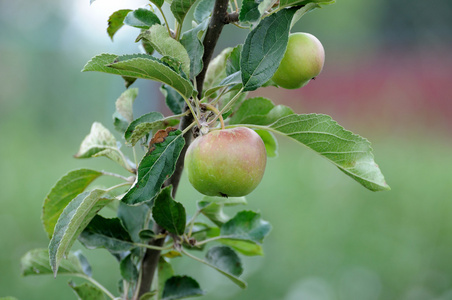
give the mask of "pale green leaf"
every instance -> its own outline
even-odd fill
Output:
[[[152,45],[155,50],[163,56],[167,56],[177,60],[182,64],[182,69],[185,74],[188,75],[190,74],[190,58],[186,50],[182,44],[170,36],[165,26],[156,24],[149,28],[149,30],[144,31],[138,36],[137,40],[145,39]]]
[[[230,124],[245,124],[268,125],[273,123],[279,119],[286,116],[294,113],[291,108],[283,105],[279,105],[275,106],[272,101],[266,98],[262,97],[253,97],[245,100],[231,117],[230,120]]]
[[[147,135],[152,131],[154,131],[167,128],[178,124],[179,120],[172,116],[165,118],[161,113],[157,112],[150,112],[138,118],[131,123],[130,124],[125,133],[125,140],[133,146],[142,138]]]
[[[278,144],[276,139],[272,133],[268,131],[258,129],[254,131],[262,138],[266,149],[267,156],[270,157],[277,157],[278,155]]]
[[[106,205],[112,201],[112,199],[108,198],[105,190],[95,189],[89,192],[84,192],[80,194],[68,204],[61,214],[56,224],[53,236],[49,245],[49,252],[50,262],[54,275],[56,275],[61,261],[68,252],[79,235],[97,213],[101,209]]]
[[[161,24],[161,23],[157,15],[151,11],[147,9],[142,8],[138,8],[137,10],[132,11],[128,13],[124,20],[124,24],[137,28],[144,29],[149,29],[152,25],[157,24]]]
[[[48,249],[34,249],[27,252],[21,259],[21,272],[23,276],[34,275],[44,275],[53,274],[50,264],[49,257],[49,253]],[[74,252],[69,252],[65,259],[61,260],[60,266],[58,270],[58,274],[72,274],[91,275],[86,273],[82,264],[78,256]]]
[[[85,282],[81,284],[77,285],[73,282],[71,280],[68,284],[73,290],[77,296],[79,300],[104,300],[105,298],[103,291],[101,290],[96,286],[89,282]]]
[[[271,130],[285,135],[301,143],[310,148],[330,161],[346,174],[370,190],[375,191],[381,191],[390,189],[385,181],[384,177],[374,159],[369,141],[346,130],[330,117],[331,116],[316,114],[294,115],[296,114],[287,116],[268,126]]]
[[[215,2],[214,0],[201,0],[195,8],[194,11],[193,16],[195,20],[198,24],[202,23],[205,20],[210,16],[213,10]]]
[[[241,279],[239,277],[243,272],[242,264],[240,259],[234,250],[226,246],[217,246],[210,248],[205,257],[208,264],[209,264],[215,269],[227,277],[233,282],[242,288],[246,288],[247,284]]]
[[[242,211],[237,213],[234,217],[227,222],[222,225],[220,229],[220,236],[224,238],[249,241],[254,243],[261,244],[265,236],[267,236],[271,229],[271,225],[266,221],[262,219],[260,214],[252,211]]]
[[[120,97],[115,101],[116,110],[113,116],[114,122],[115,127],[119,132],[124,133],[128,126],[133,120],[133,104],[138,94],[138,88],[131,88],[122,93]]]
[[[204,20],[204,21],[194,28],[185,32],[182,36],[180,42],[185,48],[190,58],[190,78],[196,77],[201,71],[203,67],[203,62],[202,60],[204,52],[204,47],[201,41],[200,35],[201,37],[206,30],[209,22],[209,19]]]
[[[41,218],[45,229],[50,239],[52,237],[55,225],[61,213],[71,200],[81,193],[97,178],[103,174],[102,172],[86,169],[78,169],[68,173],[61,178],[57,182],[46,197],[43,206],[42,214]]]

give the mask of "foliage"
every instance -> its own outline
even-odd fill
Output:
[[[259,212],[243,210],[230,217],[224,211],[225,207],[247,204],[245,198],[227,198],[205,197],[198,202],[198,209],[189,215],[183,205],[174,199],[183,162],[183,154],[190,141],[189,135],[242,126],[254,129],[263,140],[269,157],[276,157],[278,146],[274,135],[287,136],[309,148],[331,162],[347,175],[370,190],[375,191],[390,189],[373,158],[369,142],[338,125],[331,117],[319,114],[297,115],[289,107],[274,104],[270,99],[259,97],[246,99],[248,91],[274,84],[271,79],[286,50],[290,28],[306,13],[335,1],[245,1],[233,11],[221,10],[220,0],[176,0],[166,3],[162,0],[154,0],[151,9],[119,10],[109,17],[107,32],[111,39],[125,25],[141,29],[135,41],[143,43],[146,53],[126,55],[102,54],[93,57],[82,70],[121,75],[128,89],[117,99],[113,125],[134,153],[137,146],[143,146],[146,152],[140,160],[128,158],[122,151],[120,142],[105,126],[95,121],[74,158],[90,158],[104,156],[123,167],[129,176],[101,171],[82,169],[69,172],[56,183],[44,201],[42,217],[44,228],[50,239],[49,248],[31,250],[21,259],[23,275],[54,274],[77,276],[88,281],[82,284],[68,283],[79,299],[117,298],[91,277],[91,268],[84,256],[70,251],[77,238],[87,249],[104,248],[117,259],[121,277],[122,299],[179,299],[203,295],[204,291],[196,280],[186,275],[175,274],[170,263],[173,257],[186,256],[216,270],[241,288],[248,286],[242,277],[243,270],[240,255],[263,255],[262,245],[271,228],[270,223],[264,220]],[[173,115],[165,117],[159,112],[150,112],[137,118],[133,117],[133,103],[138,93],[138,89],[128,88],[137,78],[162,82],[161,91]],[[221,12],[224,18],[220,22],[233,23],[249,31],[243,45],[225,49],[215,59],[205,62],[204,57],[212,54],[214,47],[204,38],[211,33],[218,39],[221,30],[207,24],[217,22]],[[101,176],[112,176],[121,180],[119,184],[106,188],[90,188],[91,183]],[[182,33],[183,25],[190,9],[195,4],[193,27]],[[107,206],[117,209],[117,218],[106,218],[98,213]],[[176,21],[172,30],[162,9],[163,5],[168,5]],[[203,259],[196,255],[215,242],[220,244],[208,247]],[[153,281],[155,269],[158,273]]]

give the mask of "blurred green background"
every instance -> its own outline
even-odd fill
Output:
[[[242,291],[219,274],[185,260],[176,260],[176,270],[196,277],[208,294],[201,299],[323,300],[338,299],[348,300],[399,299],[405,300],[452,299],[452,157],[452,141],[450,133],[452,122],[452,2],[446,0],[418,1],[381,1],[339,0],[336,4],[309,14],[298,23],[296,30],[311,32],[321,40],[326,50],[327,59],[322,75],[301,90],[289,91],[267,88],[256,93],[293,107],[297,113],[312,112],[329,114],[343,126],[371,140],[376,158],[393,191],[373,193],[364,189],[327,162],[305,148],[286,139],[280,139],[280,156],[270,160],[262,184],[248,199],[250,209],[261,211],[265,219],[272,223],[273,229],[264,246],[265,257],[243,258],[248,289]],[[43,0],[39,1],[0,1],[0,249],[0,296],[14,296],[20,299],[76,299],[67,285],[68,277],[20,277],[20,256],[30,249],[47,247],[48,241],[40,222],[41,207],[44,197],[58,178],[70,170],[82,167],[121,171],[105,158],[86,161],[71,158],[93,122],[98,120],[112,130],[111,117],[116,99],[124,89],[121,79],[110,75],[79,72],[93,55],[104,52],[121,54],[139,51],[134,42],[137,31],[123,28],[111,43],[105,31],[107,17],[116,9],[142,7],[147,1],[96,1],[90,6],[88,1]],[[103,250],[85,251],[93,266],[94,276],[114,292],[120,275],[114,259]],[[151,110],[166,111],[155,83],[139,81],[140,94],[136,102],[136,117]],[[191,213],[201,196],[192,189],[184,176],[178,197]],[[243,41],[244,32],[230,25],[225,31],[218,47],[234,45]]]

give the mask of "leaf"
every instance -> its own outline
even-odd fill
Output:
[[[132,11],[128,13],[124,20],[124,24],[137,28],[146,29],[148,29],[155,24],[161,24],[160,20],[159,20],[158,16],[151,11],[147,9],[142,8],[138,8],[137,10]]]
[[[116,110],[113,116],[115,129],[122,133],[124,133],[129,125],[133,120],[133,104],[138,94],[138,88],[134,88],[132,89],[128,89],[124,92],[121,95],[115,102]]]
[[[223,211],[223,206],[230,206],[240,204],[246,204],[246,200],[245,197],[238,197],[236,198],[232,197],[228,198],[212,197],[207,196],[203,198],[203,200],[198,202],[197,204],[200,212],[206,216],[211,221],[218,226],[222,225],[230,219]]]
[[[234,250],[226,246],[216,246],[211,248],[210,248],[205,257],[207,262],[218,271],[227,277],[236,284],[242,288],[246,288],[246,283],[242,279],[238,278],[243,272],[242,264],[240,259]]]
[[[260,3],[263,1],[261,0],[243,0],[242,5],[240,10],[239,19],[240,22],[254,22],[259,20],[261,16],[261,14],[258,8]]]
[[[139,276],[137,268],[133,262],[132,257],[132,253],[128,255],[120,261],[120,271],[122,278],[131,283],[136,282]]]
[[[125,138],[127,142],[134,146],[140,139],[149,134],[152,130],[165,129],[170,126],[173,126],[179,123],[179,120],[173,117],[164,118],[162,114],[158,112],[150,112],[138,118],[131,123],[130,124],[125,133]]]
[[[374,191],[380,191],[389,190],[390,188],[385,181],[384,177],[374,159],[369,141],[344,129],[327,115],[314,114],[294,115],[284,117],[267,127],[272,130],[285,135],[303,144],[329,160],[347,175],[354,179],[368,189]]]
[[[277,157],[278,155],[278,145],[277,141],[275,137],[271,132],[264,130],[255,130],[255,131],[262,139],[264,143],[266,150],[267,156],[270,157]]]
[[[149,0],[149,1],[157,6],[157,7],[161,8],[163,6],[164,2],[164,0]]]
[[[241,55],[241,68],[244,91],[253,91],[265,84],[273,75],[276,71],[287,47],[289,31],[292,18],[297,9],[294,8],[281,10],[263,19],[248,35],[245,41]]]
[[[208,25],[209,19],[206,19],[200,24],[194,28],[185,32],[182,36],[180,42],[185,48],[189,56],[190,60],[190,72],[189,74],[190,78],[196,77],[201,71],[203,67],[203,62],[202,60],[204,52],[204,47],[201,41],[200,35],[201,37],[206,30]]]
[[[230,53],[229,57],[227,58],[226,65],[226,73],[228,76],[237,72],[240,71],[240,63],[241,53],[243,48],[243,44],[240,44],[235,47],[234,47]]]
[[[57,182],[46,197],[44,201],[41,219],[45,230],[50,238],[53,236],[54,228],[61,213],[71,200],[84,191],[96,178],[100,177],[103,173],[98,171],[86,169],[78,169],[68,173],[61,178]]]
[[[161,61],[149,55],[119,56],[112,54],[101,54],[91,59],[85,66],[82,71],[95,71],[137,78],[148,79],[158,81],[166,84],[172,87],[182,95],[188,98],[193,94],[193,87],[191,82],[184,78],[170,67],[166,65]]]
[[[180,203],[173,200],[172,195],[171,197],[172,185],[163,189],[154,201],[154,205],[152,210],[152,214],[154,221],[169,232],[178,235],[182,235],[185,230],[186,218],[186,214],[184,206]]]
[[[185,101],[183,97],[171,87],[163,84],[162,86],[161,84],[160,90],[164,97],[165,97],[165,101],[170,110],[175,114],[180,114],[184,111]]]
[[[91,249],[104,248],[113,253],[117,253],[127,251],[134,247],[133,242],[129,234],[124,227],[123,227],[119,218],[108,219],[98,215],[96,215],[81,233],[78,239],[86,248]]]
[[[186,50],[182,44],[170,36],[166,27],[162,25],[153,25],[150,29],[143,32],[138,36],[137,41],[142,39],[146,39],[152,46],[155,50],[163,56],[167,56],[177,60],[182,64],[182,69],[185,74],[190,74],[190,58]]]
[[[49,245],[49,252],[50,262],[54,275],[56,276],[61,259],[67,254],[78,236],[97,213],[101,209],[106,205],[112,201],[112,199],[106,198],[106,190],[95,189],[89,192],[83,192],[71,201],[62,212],[56,224],[53,236]]]
[[[188,12],[193,4],[197,1],[195,0],[173,0],[170,7],[171,11],[178,22],[178,23],[182,25],[185,17]]]
[[[271,225],[266,221],[262,219],[260,214],[252,211],[241,211],[236,214],[236,216],[231,219],[220,227],[220,237],[227,238],[239,240],[244,240],[260,244],[262,243],[265,236],[269,233],[271,229]]]
[[[34,275],[48,275],[53,273],[50,264],[49,257],[49,253],[48,249],[34,249],[27,252],[21,259],[21,273],[23,276]],[[57,274],[79,274],[91,276],[85,272],[81,262],[78,256],[70,251],[66,258],[67,259],[62,260]]]
[[[174,275],[174,271],[171,264],[167,262],[164,258],[160,256],[158,266],[158,299],[161,299],[162,297],[165,284],[166,281]]]
[[[267,125],[273,123],[279,119],[286,116],[294,113],[291,108],[281,105],[275,106],[272,101],[266,98],[262,97],[256,97],[247,99],[243,102],[235,113],[231,116],[230,120],[230,124],[246,124]]]
[[[97,287],[91,283],[87,282],[77,285],[73,282],[71,280],[68,284],[73,290],[77,296],[79,300],[104,300],[105,298],[103,292]]]
[[[93,122],[90,133],[85,138],[82,142],[79,151],[73,156],[76,158],[89,158],[94,157],[105,156],[122,166],[127,170],[133,173],[134,172],[133,168],[130,163],[125,157],[120,150],[117,142],[115,138],[108,129],[105,128],[102,124],[98,122]]]
[[[129,205],[137,205],[144,202],[152,200],[160,191],[163,182],[173,174],[177,160],[185,143],[180,130],[176,130],[169,128],[166,130],[159,130],[151,141],[149,150],[142,159],[138,168],[137,180],[122,199],[123,202]]]
[[[152,300],[155,298],[153,298],[156,294],[156,292],[154,291],[150,291],[152,292],[148,292],[142,295],[139,299],[140,300]]]
[[[219,85],[220,82],[227,76],[226,71],[226,62],[230,54],[233,50],[233,48],[226,48],[209,63],[206,73],[206,76],[204,81],[203,88],[206,91]]]
[[[162,300],[169,300],[200,296],[204,294],[199,285],[193,278],[186,276],[173,276],[166,281],[163,292]]]
[[[211,14],[213,10],[215,2],[214,0],[201,0],[195,8],[194,11],[193,16],[195,21],[199,24],[201,23],[208,18]]]
[[[229,246],[236,250],[242,254],[249,256],[254,256],[258,255],[261,256],[264,254],[263,251],[262,246],[253,242],[243,241],[245,240],[224,239],[220,239],[219,242],[221,243]]]
[[[290,26],[292,28],[301,18],[303,16],[307,13],[312,11],[316,9],[317,8],[321,8],[321,6],[319,4],[315,3],[309,3],[297,10],[297,12],[295,13]]]
[[[127,9],[123,9],[115,12],[109,17],[108,22],[107,32],[112,41],[113,37],[118,30],[124,25],[124,20],[128,13],[132,11],[133,10]]]
[[[148,226],[145,222],[147,216],[148,216],[150,209],[147,205],[132,206],[126,205],[122,200],[119,204],[117,214],[118,217],[129,234],[132,240],[137,243],[141,242],[140,232]]]
[[[324,5],[334,4],[337,1],[335,0],[281,0],[279,5],[279,9],[292,6],[300,6],[309,5],[310,3],[315,4],[316,4],[320,7]]]

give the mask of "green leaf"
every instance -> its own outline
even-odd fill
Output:
[[[98,215],[96,215],[81,233],[78,239],[86,248],[91,249],[104,248],[113,253],[117,253],[127,251],[134,247],[133,242],[129,234],[124,227],[123,227],[119,218],[108,219]]]
[[[243,48],[243,44],[240,44],[235,47],[234,47],[230,53],[229,57],[227,58],[226,65],[226,73],[228,76],[237,72],[240,71],[240,63],[241,53]]]
[[[303,16],[307,13],[312,11],[316,9],[317,8],[321,8],[321,6],[319,4],[315,3],[309,3],[297,10],[297,12],[295,13],[290,26],[292,28],[301,18]]]
[[[166,281],[163,292],[162,300],[170,300],[186,298],[190,297],[194,297],[203,295],[205,293],[201,289],[199,284],[193,278],[186,276],[173,276]]]
[[[188,98],[193,94],[193,87],[191,82],[184,78],[177,72],[156,58],[149,55],[119,56],[112,54],[101,54],[91,59],[85,66],[82,71],[95,71],[137,78],[148,79],[158,81],[166,84],[172,87],[182,95]]]
[[[164,257],[160,256],[158,266],[158,299],[161,299],[163,294],[165,283],[166,281],[174,275],[174,271],[171,264],[166,261]]]
[[[205,257],[207,262],[218,271],[227,277],[236,284],[242,288],[246,288],[246,282],[237,277],[243,273],[243,269],[241,261],[235,251],[230,248],[226,246],[216,246],[211,248],[210,248]]]
[[[162,25],[153,25],[150,29],[143,32],[138,36],[137,41],[142,39],[146,39],[152,45],[155,50],[163,56],[167,56],[177,60],[182,64],[182,69],[185,74],[190,74],[190,59],[189,55],[183,45],[179,42],[170,36],[166,27]]]
[[[194,11],[193,16],[195,21],[199,24],[201,23],[208,18],[211,14],[213,10],[215,2],[214,0],[201,0],[195,8]]]
[[[184,99],[176,90],[169,86],[163,84],[162,86],[161,84],[160,90],[164,97],[165,97],[165,101],[169,109],[175,114],[180,114],[184,111],[185,101]]]
[[[130,254],[121,260],[120,265],[120,271],[122,278],[131,283],[136,282],[139,276],[137,268],[134,263],[132,259],[132,254]]]
[[[0,300],[19,300],[17,298],[9,296],[5,297],[0,297]]]
[[[227,76],[226,71],[226,62],[230,54],[233,50],[233,48],[226,48],[209,63],[206,73],[205,82],[204,80],[203,89],[206,91],[219,85],[220,82]]]
[[[195,0],[173,0],[170,7],[171,11],[173,14],[176,20],[182,25],[185,17],[193,4],[197,1]]]
[[[122,199],[123,202],[129,205],[137,205],[144,202],[152,200],[160,191],[163,182],[173,174],[177,160],[185,143],[180,130],[168,130],[164,131],[162,130],[157,132],[150,146],[150,150],[143,157],[138,168],[137,180]]]
[[[271,229],[271,225],[266,221],[262,219],[260,214],[252,211],[241,211],[236,214],[236,216],[231,219],[220,227],[220,236],[224,238],[234,239],[239,240],[244,240],[260,244],[262,243],[265,236],[269,233]]]
[[[122,200],[119,204],[117,214],[118,217],[134,242],[139,243],[141,242],[140,232],[148,226],[145,221],[149,214],[150,208],[146,205],[132,206],[126,205]]]
[[[260,129],[254,131],[262,138],[266,149],[267,156],[270,157],[277,157],[278,155],[278,145],[277,141],[275,137],[271,132],[264,130],[258,130]]]
[[[77,285],[73,282],[71,280],[68,284],[73,290],[77,296],[79,300],[104,300],[105,298],[103,292],[97,287],[91,283],[87,282]]]
[[[229,198],[211,197],[207,196],[203,198],[203,200],[198,202],[197,204],[200,212],[206,216],[210,220],[218,226],[222,225],[230,219],[223,211],[223,206],[229,206],[241,204],[246,204],[246,200],[245,197],[238,197],[234,198],[234,197]]]
[[[182,36],[180,42],[185,48],[189,56],[190,60],[190,75],[189,73],[190,78],[196,77],[201,71],[203,67],[203,63],[202,59],[204,52],[204,47],[201,41],[200,35],[201,37],[206,30],[208,25],[209,19],[206,19],[200,24],[194,28],[185,32]]]
[[[149,0],[149,1],[157,6],[157,7],[161,8],[163,6],[164,2],[164,0]]]
[[[289,115],[268,126],[271,130],[285,135],[301,143],[310,148],[330,161],[346,174],[370,190],[375,191],[389,190],[390,188],[385,181],[384,177],[374,159],[369,141],[344,129],[336,121],[332,120],[330,116],[317,114],[306,114],[302,115]]]
[[[124,20],[129,12],[133,11],[129,9],[122,9],[124,10],[119,10],[115,12],[109,17],[108,22],[107,32],[112,41],[113,37],[118,30],[124,25]]]
[[[148,29],[155,24],[161,24],[161,23],[157,15],[156,15],[151,11],[147,9],[142,8],[138,8],[137,10],[132,11],[128,13],[124,20],[124,24],[137,28],[146,29]]]
[[[326,5],[333,4],[337,1],[335,0],[281,0],[279,5],[279,9],[292,6],[302,6],[311,4],[317,4],[319,8],[320,7]]]
[[[172,186],[164,188],[154,201],[154,205],[152,210],[152,214],[154,221],[169,232],[178,235],[182,235],[185,230],[186,218],[186,214],[184,206],[180,203],[173,200],[172,195],[171,197]]]
[[[283,117],[290,115],[294,113],[291,108],[281,105],[275,106],[272,101],[266,98],[262,97],[256,97],[247,99],[243,102],[235,113],[231,116],[230,120],[230,124],[247,124],[266,125],[271,124]]]
[[[106,190],[95,189],[89,192],[84,192],[80,194],[68,204],[61,214],[56,224],[53,236],[49,245],[49,252],[50,262],[54,275],[56,276],[58,268],[63,256],[67,254],[78,236],[85,228],[91,220],[96,215],[99,210],[112,201],[112,199],[106,197]]]
[[[124,92],[121,95],[116,101],[115,106],[116,106],[116,110],[113,116],[115,129],[122,133],[124,133],[129,125],[133,120],[133,104],[138,94],[138,88],[134,88],[132,89],[128,89]]]
[[[84,191],[96,178],[100,177],[103,173],[98,171],[86,169],[78,169],[68,173],[61,178],[57,182],[46,197],[44,201],[41,219],[45,230],[50,238],[53,236],[54,228],[61,213],[71,200]]]
[[[53,273],[50,264],[49,257],[49,253],[48,249],[34,249],[27,252],[21,259],[21,272],[23,276],[34,275],[48,275]],[[57,274],[79,274],[91,276],[85,272],[84,268],[78,256],[74,252],[69,252],[66,259],[62,260]]]
[[[289,9],[284,9],[265,18],[249,33],[245,41],[241,55],[241,68],[244,91],[253,91],[265,84],[273,75],[276,71],[287,47],[289,31],[292,18],[297,9],[291,8]]]
[[[257,256],[257,255],[261,256],[264,254],[262,246],[253,242],[243,241],[245,240],[224,239],[220,239],[219,242],[223,244],[227,245],[233,248],[237,251],[244,255],[251,256]]]
[[[102,124],[98,122],[93,122],[90,133],[85,138],[82,142],[79,151],[73,156],[76,158],[89,158],[94,157],[105,156],[122,166],[127,170],[133,173],[134,172],[134,168],[129,160],[127,160],[119,148],[116,140],[109,130],[105,128]]]
[[[126,141],[134,146],[140,139],[147,135],[153,130],[165,129],[168,127],[173,126],[179,123],[178,119],[171,116],[166,118],[162,114],[158,112],[150,112],[138,118],[131,123],[130,124],[125,133],[125,137]]]
[[[155,298],[153,298],[156,294],[156,292],[154,291],[150,291],[152,292],[148,292],[142,295],[139,299],[140,300],[152,300]]]
[[[240,10],[239,19],[240,22],[254,22],[259,20],[261,16],[261,13],[258,8],[260,3],[263,1],[261,0],[242,0],[242,5]]]

